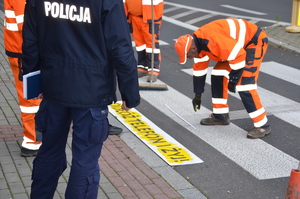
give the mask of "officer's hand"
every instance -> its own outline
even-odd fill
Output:
[[[126,102],[124,100],[122,103],[122,109],[126,111],[128,111],[132,108],[128,108],[126,105]]]
[[[231,92],[235,93],[236,91],[236,84],[231,82],[229,82],[228,85],[228,90]]]
[[[193,107],[195,112],[198,110],[200,110],[201,102],[201,95],[200,94],[196,94],[193,100],[192,101]]]

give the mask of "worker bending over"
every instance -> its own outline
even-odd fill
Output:
[[[254,128],[246,134],[248,138],[261,138],[271,133],[271,128],[266,116],[266,112],[260,100],[257,90],[257,82],[259,75],[260,67],[268,46],[268,41],[266,33],[254,24],[245,20],[229,18],[230,19],[221,19],[213,21],[201,27],[191,35],[184,35],[179,37],[175,44],[175,49],[180,58],[180,63],[185,64],[187,58],[191,59],[194,58],[193,73],[193,81],[195,97],[192,102],[195,111],[200,110],[201,100],[201,94],[204,92],[205,80],[210,59],[217,62],[212,70],[211,75],[212,103],[213,112],[209,118],[203,119],[199,122],[203,125],[228,125],[230,122],[228,101],[228,90],[231,92],[238,92],[247,111],[254,124]]]

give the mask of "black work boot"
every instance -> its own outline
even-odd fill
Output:
[[[229,125],[230,121],[229,114],[211,114],[209,118],[202,119],[200,122],[200,124],[205,125]]]
[[[116,135],[120,134],[123,130],[123,129],[116,126],[110,125],[109,123],[109,135]]]
[[[248,138],[253,139],[262,138],[271,133],[271,127],[269,126],[265,127],[255,127],[250,131],[248,132],[247,137]]]

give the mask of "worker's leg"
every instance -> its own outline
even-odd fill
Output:
[[[69,180],[65,196],[66,199],[81,199],[85,198],[92,199],[96,199],[97,197],[98,190],[100,178],[100,173],[99,164],[98,160],[100,156],[103,143],[107,138],[108,134],[108,119],[107,121],[108,109],[106,108],[92,108],[90,109],[72,109],[73,127],[72,156],[73,155],[72,163]]]
[[[152,31],[152,25],[148,23],[144,26],[143,27],[143,33],[145,40],[146,44],[146,48],[148,64],[148,75],[150,75],[152,74],[156,76],[159,76],[160,72],[161,60],[161,54],[159,40],[160,30],[161,24],[159,23],[155,23],[154,26],[154,31]],[[152,50],[153,52],[153,58],[154,56],[153,63],[153,71],[151,66],[152,54]],[[152,46],[152,32],[154,35],[154,46]]]
[[[200,123],[203,125],[227,125],[230,123],[229,116],[229,107],[227,102],[228,98],[228,80],[229,72],[230,68],[228,62],[217,62],[211,73],[211,82],[212,98],[213,114],[208,118],[202,119]]]
[[[133,29],[132,36],[136,46],[137,58],[138,69],[139,77],[147,75],[148,71],[148,62],[146,50],[146,44],[143,36],[142,29],[146,24],[143,22],[142,17],[138,17],[136,16],[130,15],[130,17],[132,24],[132,31]]]
[[[267,50],[268,44],[262,39],[266,37],[265,32],[262,32],[257,41],[257,44],[252,44],[247,47],[246,51],[247,53],[246,66],[238,83],[235,89],[238,91],[244,105],[250,117],[253,121],[255,127],[261,127],[265,125],[268,125],[268,121],[266,115],[265,109],[264,109],[257,91],[257,81],[259,76],[261,64],[263,60],[265,54]]]
[[[40,105],[40,108],[36,116],[36,121],[37,129],[43,133],[43,142],[33,163],[32,181],[31,192],[31,199],[52,199],[54,195],[57,186],[58,180],[61,175],[66,168],[67,164],[65,149],[69,131],[71,122],[71,116],[69,108],[43,100]]]
[[[211,83],[212,97],[213,113],[216,114],[228,114],[229,112],[229,107],[227,102],[228,98],[228,87],[229,67],[228,62],[217,62],[217,63],[213,69],[211,75]]]
[[[270,125],[266,116],[266,112],[261,102],[259,95],[257,91],[257,81],[259,76],[261,64],[262,62],[268,46],[265,39],[266,35],[263,31],[259,37],[256,44],[252,44],[248,46],[246,50],[247,54],[246,66],[242,74],[242,76],[236,87],[236,89],[239,93],[245,108],[247,111],[254,124],[254,129],[248,133],[247,137],[252,138],[259,138],[263,137],[271,132]]]
[[[28,100],[24,99],[23,90],[23,83],[20,79],[19,74],[20,70],[19,66],[19,62],[18,58],[16,58],[8,57],[10,64],[14,77],[17,93],[20,108],[21,112],[21,119],[23,127],[23,138],[21,154],[23,156],[31,156],[36,155],[37,151],[39,148],[41,144],[41,133],[36,131],[35,126],[35,122],[34,118],[37,111],[38,111],[39,105],[41,101],[40,99],[32,99]]]

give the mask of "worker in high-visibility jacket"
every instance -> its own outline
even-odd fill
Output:
[[[203,119],[199,122],[203,125],[227,125],[230,123],[229,114],[229,107],[227,102],[228,98],[228,90],[231,92],[238,92],[247,111],[254,124],[254,128],[247,133],[247,138],[261,138],[271,133],[271,129],[270,124],[266,116],[266,112],[260,100],[257,90],[257,82],[260,70],[260,66],[268,47],[268,41],[266,33],[254,24],[242,19],[237,19],[229,18],[227,19],[221,19],[213,21],[201,27],[191,35],[182,35],[175,43],[175,49],[180,58],[180,63],[184,64],[187,58],[191,59],[194,58],[193,73],[193,81],[195,97],[192,102],[195,111],[199,110],[201,105],[201,95],[204,91],[205,81],[208,68],[209,60],[217,61],[212,70],[211,75],[212,103],[213,112],[209,118]]]
[[[34,118],[37,111],[38,111],[41,100],[39,99],[32,99],[28,100],[24,99],[23,92],[23,88],[22,75],[21,67],[22,49],[22,33],[24,16],[25,0],[4,0],[4,10],[5,14],[4,21],[4,43],[6,52],[14,77],[15,84],[21,112],[21,119],[23,127],[23,140],[21,150],[21,156],[26,157],[35,156],[41,144],[41,133],[36,131],[35,126],[35,122]]]
[[[132,35],[134,41],[136,46],[138,70],[138,76],[140,77],[148,75],[148,82],[152,81],[152,82],[156,81],[160,73],[161,57],[159,42],[160,28],[161,30],[163,11],[164,7],[163,0],[123,0],[124,7]],[[154,15],[154,31],[152,31],[152,5],[153,3]],[[152,50],[154,54],[153,67],[153,71],[151,68]],[[152,34],[154,34],[154,46],[152,46]]]

